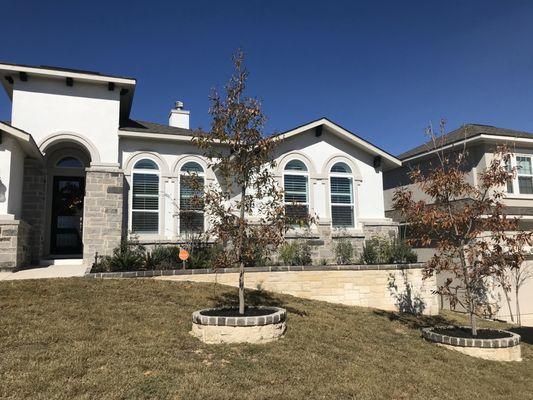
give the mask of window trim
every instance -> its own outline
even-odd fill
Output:
[[[161,167],[157,161],[149,157],[142,157],[134,162],[131,172],[131,188],[129,198],[129,223],[130,233],[141,236],[149,236],[160,235],[161,229],[161,209],[162,211],[161,202]],[[147,197],[156,197],[158,202],[157,210],[149,210],[133,209],[134,188],[134,184],[135,174],[149,174],[158,176],[158,191],[157,195],[151,195]],[[133,216],[134,212],[148,212],[157,214],[157,225],[158,223],[157,231],[149,232],[139,232],[134,230],[133,223]],[[143,160],[147,159],[155,163],[158,169],[143,169],[135,168],[138,162]]]
[[[180,238],[189,233],[182,232],[181,227],[181,196],[182,180],[182,176],[187,176],[188,172],[182,171],[184,166],[189,163],[196,163],[202,169],[202,173],[196,173],[197,176],[202,178],[204,182],[204,195],[207,176],[206,169],[204,165],[199,161],[195,160],[188,159],[183,162],[180,166],[178,170],[177,189],[178,209],[178,213],[177,233]],[[206,218],[205,211],[191,211],[203,215],[203,227],[201,233],[205,233],[206,229]]]
[[[336,161],[331,165],[329,172],[328,181],[329,185],[328,189],[329,210],[330,214],[330,225],[332,229],[336,229],[340,230],[345,229],[355,229],[357,226],[356,212],[355,189],[355,179],[352,173],[331,172],[332,167],[339,162],[342,162],[348,166],[350,165],[343,161]],[[332,199],[331,178],[336,177],[348,178],[350,180],[351,194],[350,192],[351,201],[349,204],[345,203],[333,203]],[[342,227],[333,225],[333,206],[344,206],[346,207],[350,206],[352,210],[352,226],[346,226]]]
[[[533,193],[530,194],[520,193],[519,186],[519,179],[518,179],[520,175],[525,176],[529,176],[533,178],[533,174],[520,174],[518,168],[517,157],[525,157],[531,159],[532,168],[533,170],[533,154],[527,153],[513,153],[510,159],[511,164],[511,168],[517,168],[517,173],[512,182],[513,193],[509,193],[506,186],[505,189],[506,198],[526,198],[528,199],[533,198]]]

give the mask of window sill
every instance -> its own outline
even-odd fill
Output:
[[[504,198],[505,199],[511,200],[516,199],[533,199],[533,194],[506,194]]]
[[[333,228],[332,226],[332,237],[335,238],[358,238],[356,237],[364,238],[365,234],[360,230],[353,228]]]

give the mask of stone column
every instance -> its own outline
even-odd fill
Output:
[[[27,266],[30,262],[30,248],[29,244],[30,226],[23,221],[12,219],[3,220],[0,215],[0,271],[12,271],[18,268]]]
[[[38,264],[43,255],[45,220],[46,173],[46,171],[41,161],[26,158],[24,166],[24,175],[21,216],[23,220],[29,224],[29,258],[32,264]]]
[[[96,251],[100,255],[111,255],[114,248],[120,244],[123,232],[123,208],[124,186],[124,175],[121,169],[115,168],[90,167],[86,169],[86,190],[84,202],[83,243],[83,263],[88,267],[93,264]]]

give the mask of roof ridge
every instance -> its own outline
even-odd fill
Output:
[[[502,128],[491,125],[468,123],[470,124],[464,124],[457,128],[449,132],[436,136],[440,146],[448,145],[478,136],[483,134],[497,136],[531,138],[533,137],[533,132],[521,131],[508,128]],[[432,150],[432,149],[427,148],[432,144],[430,140],[399,154],[398,158],[402,160],[412,157],[422,155]]]

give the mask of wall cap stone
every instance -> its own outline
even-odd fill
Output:
[[[509,337],[494,339],[475,339],[455,337],[453,336],[441,334],[434,332],[434,329],[438,328],[445,329],[451,329],[455,326],[440,326],[436,327],[422,328],[422,336],[426,339],[433,342],[454,346],[463,347],[488,348],[504,348],[513,347],[519,345],[521,339],[520,335],[509,331],[496,329],[488,329],[510,335]]]
[[[321,266],[279,266],[251,267],[245,268],[245,272],[249,273],[258,272],[291,272],[314,271],[360,271],[389,270],[424,269],[424,263],[413,263],[411,264],[384,264],[362,265],[343,265]],[[211,274],[215,274],[234,273],[239,272],[239,268],[221,268],[219,269],[190,269],[160,270],[134,271],[88,273],[84,276],[91,278],[143,278],[159,276],[186,275]]]
[[[272,312],[268,314],[259,316],[240,316],[236,317],[222,316],[211,316],[203,315],[205,312],[218,310],[221,311],[235,309],[230,307],[218,308],[212,308],[199,310],[192,313],[192,322],[199,325],[222,326],[261,326],[281,323],[286,320],[287,312],[285,309],[279,307],[267,306],[259,306],[250,308],[265,310],[271,310]]]

